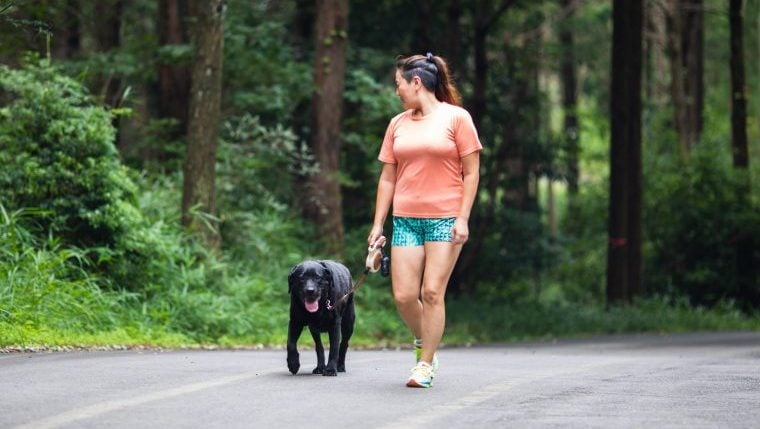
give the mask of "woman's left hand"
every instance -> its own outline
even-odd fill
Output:
[[[468,222],[465,218],[458,217],[455,221],[454,225],[452,229],[452,242],[455,244],[463,244],[467,241],[469,237],[469,233]]]

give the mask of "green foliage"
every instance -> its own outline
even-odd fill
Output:
[[[605,309],[601,306],[587,306],[568,303],[545,303],[535,300],[523,300],[516,303],[499,301],[486,302],[467,300],[450,301],[446,312],[450,315],[447,325],[444,341],[457,344],[495,342],[535,339],[551,339],[561,337],[579,337],[591,335],[639,333],[653,332],[662,334],[695,331],[752,330],[760,329],[760,319],[759,315],[747,316],[729,302],[722,302],[712,308],[693,306],[682,300],[674,300],[655,296],[650,298],[639,300],[632,305]]]
[[[364,228],[372,221],[374,205],[371,197],[374,193],[382,164],[377,158],[385,131],[391,118],[403,109],[394,93],[393,86],[389,83],[377,81],[363,69],[349,67],[346,79],[346,90],[344,95],[345,111],[350,113],[343,122],[341,165],[341,180],[343,205],[352,209],[344,211],[344,218],[347,228],[357,227]]]
[[[496,230],[487,236],[482,246],[482,250],[474,264],[473,272],[478,273],[477,295],[487,300],[504,299],[516,300],[526,296],[536,296],[541,288],[539,276],[548,268],[556,263],[558,256],[556,242],[551,238],[535,213],[506,209],[498,211],[493,222]],[[496,266],[499,270],[489,269]]]
[[[98,53],[97,25],[81,25],[81,49],[57,65],[31,64],[20,70],[0,67],[0,193],[3,212],[0,235],[0,344],[188,344],[284,343],[288,301],[285,280],[292,265],[303,259],[325,257],[311,226],[300,217],[301,179],[317,168],[305,144],[310,133],[309,102],[313,91],[312,3],[230,0],[225,28],[224,115],[218,156],[217,197],[223,240],[222,256],[208,254],[180,228],[181,177],[177,174],[186,147],[174,121],[153,117],[157,64],[188,64],[192,57],[191,45],[157,46],[157,2],[140,0],[124,6],[120,46]],[[666,94],[667,73],[647,76],[654,96],[645,102],[643,136],[645,155],[645,279],[648,290],[685,299],[647,299],[627,308],[603,309],[606,256],[610,43],[612,6],[607,2],[585,3],[566,16],[557,4],[520,2],[491,24],[488,45],[487,112],[481,122],[484,180],[499,176],[497,199],[507,190],[503,171],[490,171],[500,146],[521,152],[531,172],[551,176],[561,160],[551,148],[547,105],[559,103],[556,83],[561,47],[547,26],[561,25],[574,31],[580,97],[581,193],[557,207],[567,207],[557,238],[549,236],[542,212],[518,213],[499,206],[471,275],[479,283],[475,296],[450,301],[446,342],[488,341],[579,334],[694,329],[757,329],[756,320],[737,313],[729,298],[736,296],[735,245],[737,237],[758,237],[757,194],[749,203],[738,198],[736,185],[758,179],[758,163],[752,162],[751,180],[734,174],[728,161],[728,27],[725,13],[706,14],[706,77],[704,145],[687,165],[673,158],[677,142]],[[341,173],[346,232],[346,265],[358,274],[362,264],[380,164],[376,158],[388,120],[402,108],[393,93],[392,68],[395,55],[430,51],[448,58],[468,106],[473,89],[473,7],[461,8],[462,42],[449,39],[448,8],[401,7],[401,1],[352,2],[342,138]],[[13,65],[26,49],[63,56],[61,30],[72,24],[63,4],[55,2],[0,2],[0,53]],[[359,315],[354,345],[390,345],[408,340],[408,332],[395,311],[389,280],[372,274],[355,296]],[[142,166],[147,150],[154,156],[151,172],[139,176],[121,165],[114,147],[114,112],[97,107],[108,83],[119,82],[119,92],[133,94],[120,104],[136,113],[120,121],[119,139]],[[748,53],[757,52],[757,26],[746,20],[747,87],[757,87],[758,65]],[[80,24],[96,22],[96,2],[83,1],[76,17]],[[758,121],[749,120],[750,142],[757,142]],[[748,3],[746,16],[756,16],[758,3]],[[759,104],[749,100],[750,119],[756,117]],[[715,304],[714,310],[692,307],[693,303]],[[751,143],[750,159],[757,158],[758,145]]]
[[[225,96],[234,115],[239,115],[243,112],[254,112],[266,125],[285,124],[293,120],[294,109],[302,103],[308,103],[312,90],[312,65],[305,61],[298,61],[296,52],[288,37],[288,29],[278,20],[268,20],[261,4],[251,6],[250,2],[231,1],[227,15],[228,20],[225,26],[225,51],[224,68]]]
[[[110,306],[118,303],[118,295],[100,291],[96,277],[88,273],[88,259],[82,250],[62,247],[60,242],[51,237],[39,238],[23,226],[24,222],[40,214],[27,210],[8,211],[0,204],[0,302],[0,323],[30,327],[43,325],[60,330],[90,330],[96,326],[105,330],[114,325],[114,321],[109,315]]]
[[[587,305],[602,305],[605,300],[605,289],[607,254],[607,227],[608,209],[607,186],[605,176],[599,172],[601,177],[588,181],[579,190],[578,194],[569,198],[567,210],[564,214],[560,227],[558,259],[546,274],[549,285],[544,292],[544,297],[551,297],[552,301],[577,303]]]
[[[0,88],[8,101],[0,110],[0,162],[7,167],[0,174],[0,195],[5,206],[13,210],[24,208],[37,208],[45,215],[34,218],[34,233],[39,237],[51,234],[60,238],[63,245],[84,248],[108,269],[128,276],[133,269],[122,264],[139,263],[139,234],[134,234],[144,222],[135,205],[136,189],[126,170],[120,163],[113,143],[114,133],[109,112],[92,104],[86,92],[79,83],[62,75],[48,63],[42,62],[17,70],[0,67]],[[114,252],[124,257],[115,259]]]
[[[755,203],[742,195],[746,192],[747,172],[737,172],[731,165],[729,155],[724,143],[706,141],[694,149],[688,163],[684,164],[673,158],[660,157],[647,163],[657,174],[645,174],[648,193],[646,200],[645,232],[651,247],[645,263],[647,284],[656,292],[683,294],[697,304],[715,304],[721,300],[739,297],[736,267],[736,242],[741,237],[753,237],[756,243],[760,235],[760,214]]]
[[[0,78],[0,86],[9,101],[0,111],[0,162],[9,167],[0,172],[0,196],[9,209],[34,208],[42,214],[29,220],[28,226],[36,237],[54,236],[64,248],[80,248],[91,263],[89,270],[99,274],[101,285],[109,284],[118,289],[150,291],[174,261],[172,256],[162,252],[161,235],[147,225],[137,206],[137,189],[128,171],[120,162],[113,143],[114,131],[109,113],[102,108],[94,105],[81,85],[72,79],[64,77],[53,67],[43,62],[14,71],[3,66]]]
[[[299,178],[313,174],[317,167],[310,151],[298,141],[294,133],[280,126],[269,128],[262,125],[258,117],[245,115],[226,120],[222,130],[223,140],[219,150],[217,173],[218,205],[222,218],[223,243],[229,257],[246,265],[251,261],[269,257],[273,249],[299,248],[298,241],[308,242],[309,228],[297,218],[299,207],[298,199],[307,197],[300,190]]]

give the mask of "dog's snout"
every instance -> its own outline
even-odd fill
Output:
[[[304,288],[304,292],[309,296],[315,296],[318,292],[319,288],[317,283],[312,281],[310,281],[305,284]]]

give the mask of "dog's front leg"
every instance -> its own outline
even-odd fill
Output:
[[[303,330],[304,325],[295,321],[291,318],[288,329],[287,350],[287,365],[289,370],[292,374],[296,374],[300,367],[299,353],[297,349],[297,342]]]
[[[315,344],[315,348],[317,357],[317,364],[316,368],[312,372],[312,374],[323,374],[325,369],[325,360],[323,344],[321,340],[321,336],[320,332],[317,328],[310,326],[309,329]]]
[[[328,332],[329,336],[330,348],[327,365],[323,375],[328,376],[337,376],[337,362],[339,354],[339,345],[341,338],[341,319],[339,316]]]

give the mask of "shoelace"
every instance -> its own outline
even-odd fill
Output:
[[[428,365],[419,365],[419,364],[414,367],[410,370],[414,374],[418,374],[418,373],[427,378],[431,378],[432,376],[432,367]]]

